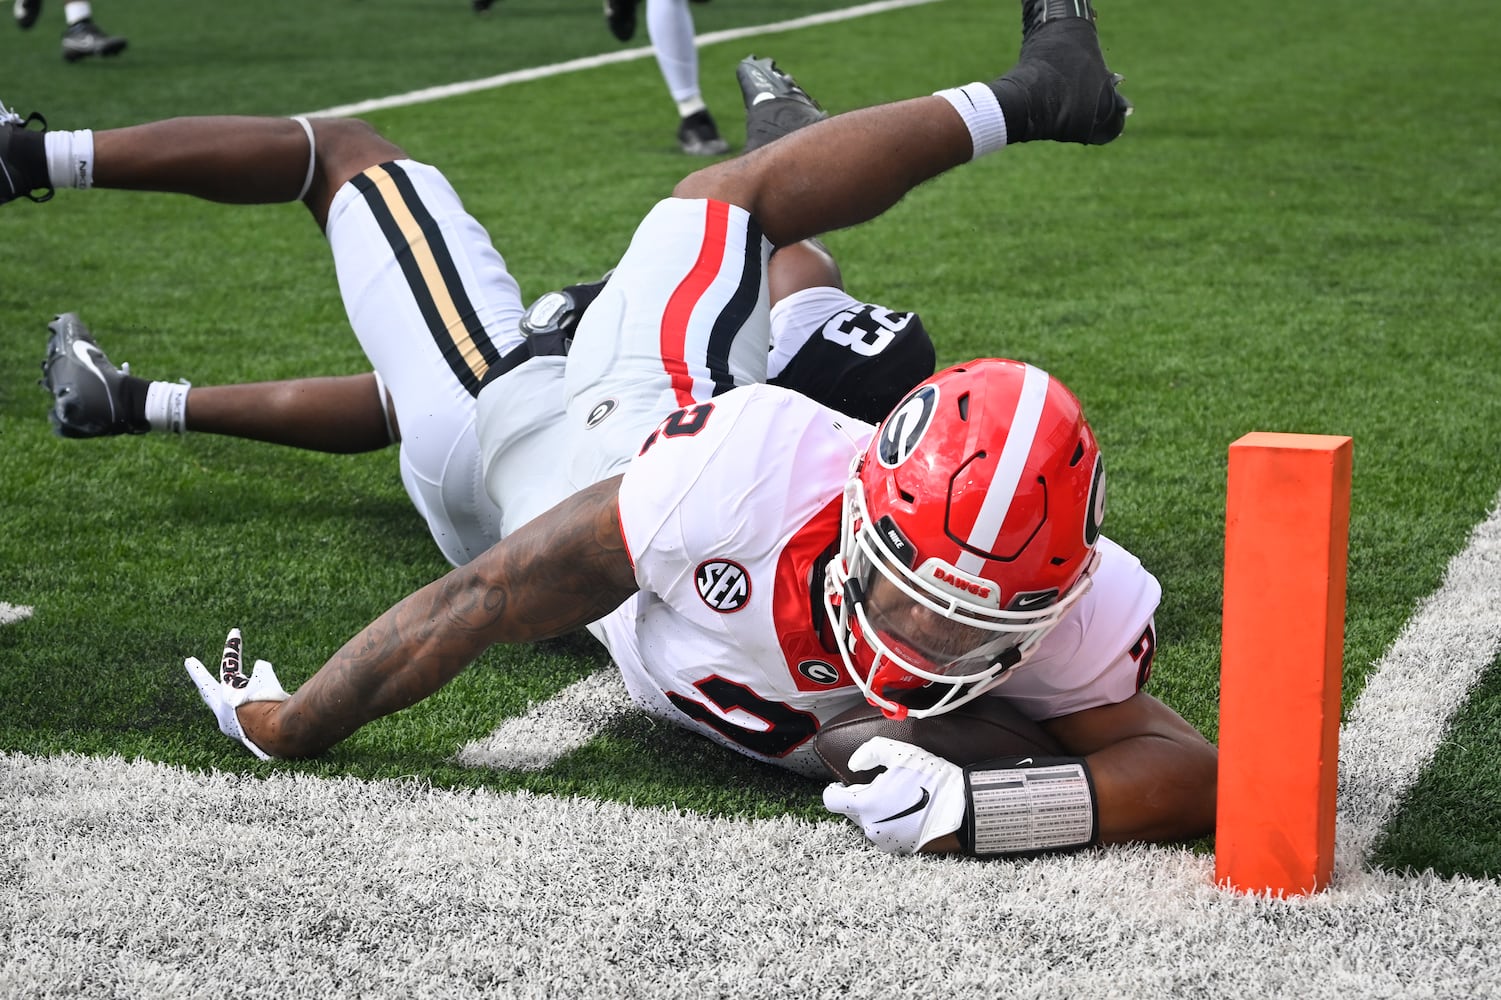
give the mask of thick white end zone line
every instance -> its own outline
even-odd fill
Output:
[[[262,779],[117,759],[0,757],[5,832],[0,851],[0,995],[439,997],[479,996],[758,997],[1179,997],[1501,996],[1501,888],[1491,881],[1366,871],[1363,854],[1433,751],[1452,711],[1501,646],[1501,512],[1491,513],[1375,669],[1341,733],[1340,850],[1333,887],[1321,894],[1282,901],[1215,888],[1212,860],[1179,848],[1141,845],[1017,863],[884,856],[845,821],[731,820],[582,799],[432,790],[416,781],[367,783],[278,773]]]
[[[1436,753],[1451,717],[1501,650],[1501,505],[1499,496],[1490,516],[1475,529],[1464,549],[1447,566],[1441,588],[1421,604],[1382,659],[1375,665],[1340,731],[1336,876],[1363,863],[1379,834],[1398,808],[1404,795]]]
[[[678,1000],[682,995],[899,997],[1211,996],[1215,997],[1501,996],[1501,887],[1490,881],[1370,871],[1363,866],[1369,848],[1437,747],[1451,714],[1501,648],[1501,506],[1448,565],[1442,587],[1423,603],[1373,671],[1341,731],[1337,873],[1328,892],[1287,901],[1239,895],[1213,886],[1213,860],[1179,848],[1141,845],[1017,863],[883,856],[845,821],[731,820],[582,799],[434,790],[414,781],[369,783],[276,773],[264,779],[113,759],[0,754],[0,939],[0,995],[437,997],[610,995]],[[511,736],[543,733],[549,712],[562,708],[577,741],[600,715],[626,710],[618,679],[608,670],[533,711]],[[19,621],[31,609],[0,602],[0,621]],[[482,742],[503,758],[502,738]]]
[[[348,117],[388,108],[408,106],[609,65],[649,58],[653,50],[649,45],[581,58],[551,65],[524,69],[475,80],[431,87],[404,94],[362,101],[303,114],[309,117]],[[935,3],[941,0],[882,0],[873,3],[777,22],[701,34],[695,38],[698,47],[740,39],[835,23],[904,8]]]
[[[1137,846],[1017,863],[884,856],[845,821],[731,820],[582,799],[434,790],[414,781],[369,783],[274,772],[264,779],[113,759],[0,755],[0,798],[5,818],[0,854],[0,995],[483,996],[757,997],[1110,996],[1501,996],[1501,888],[1491,881],[1366,871],[1362,854],[1433,751],[1452,710],[1501,645],[1493,609],[1501,599],[1501,514],[1493,513],[1450,565],[1442,589],[1426,601],[1376,668],[1341,734],[1340,858],[1332,888],[1313,897],[1279,900],[1228,893],[1212,885],[1212,860],[1175,847]]]

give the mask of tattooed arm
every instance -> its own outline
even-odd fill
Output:
[[[247,702],[238,712],[247,736],[272,756],[287,758],[317,755],[368,722],[410,706],[437,691],[493,644],[545,639],[574,630],[609,613],[637,589],[633,569],[621,535],[617,499],[620,480],[618,476],[577,493],[470,562],[402,600],[349,641],[286,702]]]

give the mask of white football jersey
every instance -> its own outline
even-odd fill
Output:
[[[810,741],[820,725],[864,700],[844,671],[839,656],[821,641],[823,566],[839,537],[842,492],[853,456],[863,451],[873,429],[783,388],[760,385],[737,389],[676,413],[660,426],[623,476],[619,502],[623,531],[642,591],[592,628],[618,665],[634,700],[648,711],[756,758],[808,774],[824,774]],[[1032,719],[1044,719],[1125,700],[1145,681],[1152,654],[1151,618],[1161,592],[1156,580],[1125,550],[1103,538],[1094,588],[997,691]]]

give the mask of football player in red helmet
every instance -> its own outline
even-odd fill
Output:
[[[920,385],[895,409],[853,464],[844,494],[840,550],[827,567],[825,598],[843,661],[864,696],[892,718],[923,718],[947,712],[997,687],[1088,590],[1104,508],[1104,471],[1098,447],[1075,396],[1045,371],[1016,361],[989,359],[950,368]],[[902,695],[921,691],[922,704],[909,704]]]

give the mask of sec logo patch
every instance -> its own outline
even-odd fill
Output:
[[[698,565],[695,572],[695,583],[698,594],[705,604],[714,611],[727,614],[738,611],[748,603],[751,595],[751,580],[744,568],[731,560],[706,560]]]

